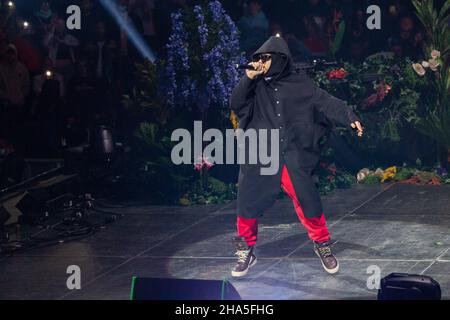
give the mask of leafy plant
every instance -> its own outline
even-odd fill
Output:
[[[424,52],[426,57],[433,57],[428,61],[421,62],[425,68],[429,67],[431,71],[425,70],[421,70],[419,66],[415,65],[416,71],[418,70],[419,76],[425,76],[429,82],[428,90],[423,93],[426,95],[432,95],[434,99],[427,104],[425,114],[416,117],[412,120],[418,130],[431,137],[444,147],[450,148],[450,103],[449,99],[450,81],[450,70],[448,64],[450,52],[450,28],[448,28],[448,22],[450,18],[450,0],[446,0],[439,10],[436,7],[433,0],[411,0],[414,6],[418,17],[422,23],[427,33],[427,40]]]
[[[346,135],[346,139],[361,151],[365,151],[368,155],[377,153],[377,149],[387,143],[395,144],[402,142],[401,129],[417,115],[416,111],[420,97],[419,91],[426,87],[426,82],[421,78],[416,77],[412,69],[410,60],[381,56],[372,57],[360,64],[343,63],[343,68],[346,72],[346,76],[341,79],[330,79],[329,75],[333,70],[327,70],[317,73],[315,79],[318,84],[332,94],[346,101],[348,105],[355,109],[365,127],[364,144],[359,143],[359,139],[353,135]]]
[[[130,95],[124,95],[122,101],[125,107],[130,114],[138,117],[150,119],[159,126],[165,126],[167,123],[170,116],[170,109],[166,102],[165,98],[161,94],[161,90],[157,75],[158,73],[158,65],[152,63],[148,60],[145,60],[141,63],[135,63],[135,74],[137,82]]]
[[[227,184],[213,177],[208,177],[207,181],[206,186],[202,185],[201,181],[197,181],[192,185],[190,187],[188,191],[180,198],[179,203],[183,205],[202,204],[217,204],[224,203],[231,199],[235,199],[237,193],[237,189],[235,184]]]
[[[378,175],[372,174],[368,176],[363,180],[364,185],[365,184],[370,184],[368,185],[379,184],[381,181],[381,177]]]
[[[399,170],[396,174],[393,179],[395,181],[402,181],[408,179],[413,175],[416,170],[416,169],[411,168],[407,167],[403,167],[399,169]]]
[[[337,188],[348,188],[357,181],[354,176],[337,167],[333,160],[334,151],[330,148],[325,148],[322,151],[321,161],[315,170],[314,173],[318,180],[317,182],[319,191],[322,194],[326,194],[333,190]]]
[[[171,131],[176,124],[176,120],[179,114],[171,112],[170,107],[162,96],[158,79],[158,66],[145,59],[144,63],[135,64],[136,83],[130,95],[123,95],[123,104],[132,120],[133,134],[128,142],[131,146],[133,162],[129,162],[128,173],[124,183],[124,189],[132,195],[145,198],[157,203],[165,203],[177,201],[180,193],[184,192],[185,186],[191,177],[185,167],[173,165],[170,157],[173,144],[170,139]]]
[[[191,165],[174,165],[171,159],[171,151],[174,144],[170,138],[173,129],[184,127],[189,127],[189,112],[185,110],[175,110],[160,95],[158,67],[145,60],[143,64],[136,64],[136,75],[138,82],[130,96],[123,96],[124,103],[130,114],[136,118],[135,130],[131,141],[132,157],[135,161],[130,164],[128,170],[128,175],[124,182],[124,189],[134,195],[144,197],[155,203],[175,203],[183,205],[219,203],[236,198],[235,186],[231,184],[226,184],[211,176],[202,168],[199,175]]]

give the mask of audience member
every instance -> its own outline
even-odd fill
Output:
[[[18,53],[16,48],[12,43],[4,49],[4,55],[0,64],[0,99],[15,108],[23,107],[27,95],[29,91],[30,85],[29,73],[24,64],[18,60]]]
[[[392,36],[388,40],[388,46],[397,56],[402,57],[408,57],[412,59],[416,59],[422,55],[423,38],[423,34],[416,30],[415,23],[414,19],[410,15],[406,15],[401,17],[398,24],[397,32]]]
[[[64,20],[60,18],[55,18],[48,33],[44,36],[43,42],[44,46],[47,50],[48,56],[52,61],[55,67],[55,70],[60,73],[65,77],[69,77],[73,71],[73,67],[76,60],[76,50],[79,45],[79,40],[74,36],[67,32],[66,24]]]
[[[241,50],[247,53],[247,55],[251,55],[255,51],[267,40],[269,33],[269,22],[265,14],[262,10],[262,1],[258,0],[250,0],[248,4],[248,12],[245,16],[240,19],[238,23],[238,27],[241,33],[240,42]]]
[[[36,97],[40,95],[42,91],[44,83],[49,79],[53,79],[57,81],[60,87],[59,92],[62,98],[65,94],[65,87],[64,80],[63,76],[55,71],[54,68],[53,63],[51,59],[47,58],[44,63],[42,69],[40,73],[33,77],[33,92]]]

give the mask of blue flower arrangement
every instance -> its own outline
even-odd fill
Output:
[[[184,8],[171,14],[172,29],[167,46],[168,54],[163,75],[164,90],[169,104],[173,107],[196,107],[202,110],[212,107],[227,108],[232,90],[239,80],[239,73],[234,65],[245,62],[243,56],[240,52],[238,31],[236,25],[226,13],[220,2],[216,0],[197,5],[192,8]]]

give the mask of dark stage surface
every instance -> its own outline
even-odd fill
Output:
[[[259,260],[246,279],[230,280],[244,299],[375,299],[377,292],[367,288],[367,267],[377,264],[383,276],[393,272],[421,273],[431,276],[441,284],[443,299],[450,299],[450,186],[420,186],[392,184],[379,186],[357,185],[350,189],[336,190],[323,198],[329,226],[334,237],[341,241],[333,248],[341,263],[341,272],[336,276],[327,275],[322,269],[303,228],[298,222],[290,200],[280,200],[261,220],[259,242],[256,251]],[[235,260],[230,239],[234,231],[234,202],[226,205],[185,207],[131,206],[109,210],[123,213],[124,217],[91,237],[75,242],[30,251],[0,260],[0,299],[129,299],[131,276],[218,279],[227,278]],[[81,290],[68,290],[66,286],[66,267],[77,264],[81,269]]]

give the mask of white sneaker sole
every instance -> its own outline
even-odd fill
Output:
[[[318,256],[325,271],[330,274],[334,274],[338,272],[339,270],[339,262],[337,258],[336,257],[337,265],[335,268],[331,269],[326,268],[326,267],[323,262],[321,258],[320,257],[319,253],[315,250],[314,250],[317,256]]]
[[[248,268],[243,271],[239,272],[233,270],[231,271],[231,275],[234,277],[242,277],[246,275],[251,267],[252,267],[256,264],[257,260],[256,256],[255,259],[249,264]]]

